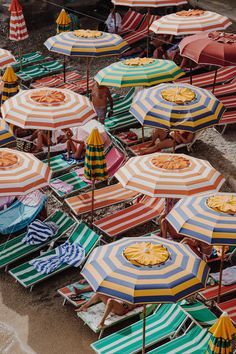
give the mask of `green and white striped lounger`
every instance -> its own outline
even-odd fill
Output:
[[[167,338],[170,338],[178,333],[187,320],[188,316],[181,308],[178,304],[162,304],[155,313],[146,318],[146,347],[148,347]],[[103,354],[113,354],[117,353],[128,354],[136,353],[140,351],[142,347],[143,321],[141,320],[116,332],[92,344],[91,346],[96,353]]]
[[[137,126],[140,125],[138,121],[132,114],[127,111],[111,117],[110,118],[106,118],[105,123],[105,128],[109,131],[120,130],[124,128],[131,127],[137,125]]]
[[[59,71],[63,69],[63,64],[58,61],[47,61],[49,62],[45,62],[39,65],[44,69],[44,70],[49,72],[50,73],[58,72]]]
[[[65,160],[63,159],[61,154],[54,156],[50,158],[50,167],[52,171],[53,174],[56,174],[70,169],[71,168],[76,165],[76,163],[72,164],[70,164]],[[48,163],[48,159],[43,160],[43,162],[47,164]]]
[[[201,302],[197,301],[193,303],[189,303],[185,300],[184,300],[179,303],[182,308],[191,316],[193,317],[193,319],[203,327],[211,327],[215,322],[217,318],[215,314],[205,305]]]
[[[46,279],[58,273],[71,267],[69,264],[64,263],[53,272],[46,274],[40,273],[28,262],[22,264],[17,267],[10,270],[9,274],[13,276],[20,284],[26,288],[30,288],[32,289],[34,285],[45,280]],[[86,258],[99,241],[100,237],[85,224],[81,222],[75,229],[72,233],[68,240],[69,242],[74,243],[79,243],[85,250]],[[48,256],[55,254],[54,248],[53,250],[46,252],[41,256],[36,258]]]
[[[46,59],[46,57],[41,53],[37,51],[36,52],[26,53],[28,54],[23,54],[21,58],[17,57],[16,59],[17,63],[12,65],[13,69],[16,70],[19,68],[20,68],[20,61],[22,65],[23,66],[30,65],[30,64],[38,62]]]
[[[46,245],[56,240],[66,233],[71,227],[71,226],[75,224],[74,220],[66,214],[61,211],[57,211],[48,217],[45,221],[52,221],[56,223],[59,229],[56,235],[52,238],[46,242],[42,243],[38,245],[29,245],[25,243],[22,243],[22,239],[25,237],[26,233],[24,233],[0,245],[0,268],[6,267],[17,260],[22,258],[34,252],[39,250]]]
[[[184,334],[177,338],[172,340],[171,341],[148,352],[148,354],[202,354],[206,353],[206,351],[210,337],[210,335],[206,329],[203,329],[197,326],[195,326]]]
[[[30,66],[23,69],[17,72],[16,74],[20,79],[24,81],[28,81],[32,80],[36,78],[38,78],[47,74],[49,72],[44,69],[46,68],[44,68],[39,65],[33,65],[35,66]]]
[[[134,96],[135,88],[131,88],[128,93],[127,93],[125,97],[118,99],[113,103],[113,114],[116,115],[120,113],[121,113],[129,111],[132,101]],[[108,112],[109,114],[109,109]]]
[[[66,193],[54,188],[53,185],[50,184],[50,186],[57,195],[58,197],[63,198],[73,194],[78,191],[84,189],[88,187],[90,187],[90,185],[82,180],[75,171],[72,171],[68,173],[57,178],[64,182],[65,182],[70,185],[73,186],[73,190],[70,193],[66,194]],[[52,183],[56,179],[52,179],[50,182]]]

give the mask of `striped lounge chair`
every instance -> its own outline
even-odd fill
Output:
[[[105,128],[110,132],[116,131],[132,127],[136,126],[140,126],[140,124],[137,120],[132,114],[127,111],[127,112],[120,113],[111,117],[105,119]]]
[[[135,31],[142,21],[145,15],[132,10],[131,8],[130,8],[123,18],[122,21],[120,29],[118,33],[121,36],[129,32],[131,32]]]
[[[63,64],[58,61],[47,61],[39,65],[43,68],[50,73],[53,73],[58,72],[62,70],[63,70]]]
[[[229,83],[223,84],[216,86],[215,85],[214,94],[215,96],[221,98],[223,96],[235,95],[236,89],[236,78]]]
[[[60,173],[70,169],[74,166],[78,165],[83,164],[83,161],[81,161],[81,163],[75,161],[71,164],[67,162],[69,161],[64,160],[62,154],[60,154],[50,158],[50,167],[54,176],[60,174]],[[47,164],[48,163],[48,159],[43,160],[43,162]]]
[[[9,274],[15,278],[23,287],[32,289],[34,285],[45,280],[46,279],[54,275],[71,267],[69,264],[64,263],[58,268],[54,271],[48,274],[40,273],[28,262],[22,264],[17,267],[10,270]],[[75,229],[72,233],[68,240],[71,243],[79,243],[85,250],[86,258],[99,241],[100,237],[85,224],[81,222]],[[50,256],[56,253],[54,249],[44,253],[43,256],[37,257],[38,260],[41,257]]]
[[[117,115],[121,113],[129,111],[130,107],[132,103],[133,97],[134,99],[135,88],[131,88],[125,96],[118,99],[113,103],[113,115]],[[109,115],[109,111],[108,109],[108,113]]]
[[[63,84],[64,82],[64,74],[59,74],[55,75],[51,75],[37,80],[31,84],[31,88],[38,88],[47,86],[48,87],[56,87]],[[66,81],[67,83],[71,83],[76,82],[81,79],[81,75],[76,72],[76,71],[66,72]]]
[[[144,126],[143,128],[144,130],[144,134],[142,132],[142,128],[132,129],[128,131],[118,133],[118,134],[114,136],[124,145],[128,147],[134,145],[138,144],[142,142],[142,135],[144,135],[144,142],[145,141],[150,141],[152,135],[153,129],[153,127]],[[137,137],[134,139],[130,139],[129,136],[130,133],[135,133]]]
[[[27,67],[17,72],[16,75],[23,81],[32,81],[37,78],[48,75],[51,73],[54,73],[59,71],[63,69],[63,65],[58,61],[49,61],[44,63]]]
[[[60,179],[60,181],[64,182],[74,187],[70,193],[66,193],[61,191],[57,189],[53,186],[53,182],[56,180],[54,179],[53,178],[50,182],[50,187],[56,194],[59,198],[63,198],[72,194],[74,194],[83,189],[90,187],[90,185],[84,181],[80,178],[79,178],[76,170],[72,171],[70,171],[70,172],[55,179]]]
[[[135,43],[143,39],[147,38],[149,32],[149,28],[152,22],[153,22],[159,19],[161,17],[147,13],[144,19],[139,28],[135,31],[124,36],[124,40],[128,42],[130,45]]]
[[[229,316],[236,326],[236,300],[234,297],[233,299],[220,303],[219,303],[216,305],[218,309],[222,312],[227,312]]]
[[[195,301],[192,303],[187,302],[189,301],[183,300],[179,302],[180,306],[201,326],[204,327],[210,327],[214,324],[217,319],[216,315],[209,309],[206,305],[199,301]]]
[[[95,292],[88,292],[84,293],[85,296],[75,300],[71,299],[71,295],[75,294],[74,293],[74,288],[80,290],[89,285],[87,284],[80,284],[79,282],[75,282],[71,284],[70,284],[59,289],[57,291],[58,294],[63,297],[63,305],[64,305],[68,302],[72,304],[73,306],[78,307],[79,307],[85,303],[94,293]]]
[[[164,206],[164,198],[152,198],[145,196],[141,201],[135,204],[124,209],[118,211],[112,214],[95,221],[93,224],[97,228],[110,239],[115,239],[119,235],[133,228],[143,224],[154,219],[158,217],[163,210]]]
[[[207,302],[210,301],[210,302],[216,299],[218,295],[218,291],[219,287],[218,285],[213,285],[215,286],[210,286],[208,287],[204,290],[198,293],[200,297],[201,298],[205,301]],[[221,296],[231,294],[236,292],[236,284],[231,284],[233,285],[222,286],[221,289]]]
[[[45,60],[46,58],[41,52],[37,51],[29,53],[25,54],[24,53],[21,57],[17,57],[16,60],[17,61],[15,65],[14,63],[12,66],[14,70],[15,71],[19,69],[20,67],[20,65],[25,66],[31,65],[32,63],[36,63]]]
[[[38,245],[29,245],[21,242],[24,237],[25,237],[26,233],[24,233],[0,245],[0,268],[6,268],[15,261],[20,259],[34,252],[39,250],[48,244],[54,242],[64,235],[74,224],[74,220],[67,215],[61,211],[57,211],[50,216],[44,221],[52,221],[57,224],[59,228],[58,232],[49,240],[45,242]]]
[[[136,192],[123,188],[119,182],[117,184],[94,190],[94,210],[96,210],[113,205],[125,202],[137,196]],[[72,212],[77,216],[79,216],[83,214],[91,211],[91,207],[92,199],[91,200],[92,191],[85,193],[65,199],[66,204],[67,204]]]
[[[175,336],[181,331],[189,317],[181,308],[178,304],[161,304],[155,313],[147,317],[146,322],[145,338],[146,340],[146,348],[159,342],[169,338],[173,338]],[[94,351],[99,354],[116,354],[120,353],[131,354],[139,352],[142,348],[142,336],[143,320],[139,321],[95,342],[91,346]]]
[[[57,86],[59,88],[69,89],[70,90],[81,94],[86,92],[87,90],[87,79],[82,79],[79,81],[69,83],[71,82],[69,82],[63,83]],[[91,88],[93,84],[93,80],[91,79],[89,79],[89,82],[88,87]]]

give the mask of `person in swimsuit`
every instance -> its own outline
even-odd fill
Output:
[[[113,100],[110,91],[108,87],[99,85],[95,80],[92,90],[91,95],[91,100],[94,106],[95,110],[96,111],[98,120],[104,125],[107,111],[107,106],[109,100],[110,106],[109,118],[113,113]]]
[[[193,252],[201,258],[206,261],[211,255],[213,247],[212,246],[212,245],[207,244],[204,242],[187,237],[186,237],[180,242],[187,245],[191,248]]]
[[[73,156],[74,159],[78,160],[84,157],[85,153],[86,146],[84,141],[78,140],[73,138],[73,133],[71,129],[67,128],[66,129],[62,129],[62,130],[66,137],[67,149],[67,159],[71,158],[70,157],[70,153],[72,152]]]
[[[126,314],[126,313],[141,305],[131,304],[130,304],[121,300],[109,297],[109,296],[98,293],[96,293],[83,305],[78,309],[75,311],[87,311],[88,307],[100,301],[101,301],[106,305],[104,313],[98,327],[100,329],[105,326],[105,321],[108,316],[111,312],[117,315],[121,316]]]

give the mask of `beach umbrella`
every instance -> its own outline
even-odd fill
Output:
[[[60,32],[65,32],[70,30],[71,19],[69,17],[65,9],[62,9],[57,19],[56,18],[57,28],[57,34],[62,33]]]
[[[121,300],[133,304],[140,304],[144,305],[143,327],[143,346],[142,353],[145,353],[145,334],[146,304],[161,303],[174,303],[199,291],[205,287],[208,275],[209,269],[205,262],[195,255],[193,251],[186,245],[152,235],[151,237],[140,237],[124,238],[113,243],[98,247],[92,252],[81,273],[90,284],[95,292],[101,293]]]
[[[115,5],[120,6],[139,7],[155,7],[176,6],[187,4],[187,0],[112,0],[112,3]]]
[[[227,313],[225,311],[216,321],[214,325],[208,330],[212,334],[207,347],[206,354],[219,354],[217,353],[226,354],[233,354],[232,342],[232,338],[235,333],[236,335],[236,329]]]
[[[33,154],[26,153],[13,150],[12,149],[2,148],[0,151],[0,196],[19,195],[24,195],[37,189],[41,188],[45,186],[49,183],[51,176],[51,172],[49,167],[41,161],[36,158]]]
[[[15,57],[12,55],[10,51],[3,49],[0,48],[0,69],[2,69],[7,66],[11,64],[16,63]]]
[[[19,87],[17,81],[18,79],[12,67],[7,67],[4,74],[2,78],[3,84],[1,100],[1,104],[3,104],[8,98],[12,97],[19,92]]]
[[[102,138],[99,132],[98,128],[94,128],[86,141],[87,145],[85,154],[84,171],[84,177],[92,182],[92,195],[91,218],[93,223],[94,201],[95,181],[100,180],[98,181],[103,181],[108,178],[108,174],[105,157],[104,152],[104,143]]]
[[[150,30],[158,34],[182,35],[186,35],[195,34],[202,31],[206,31],[210,32],[213,31],[224,30],[231,25],[231,21],[226,17],[221,15],[214,12],[201,10],[189,10],[187,11],[182,11],[163,16],[159,19],[151,24]]]
[[[110,65],[99,71],[94,78],[100,85],[117,87],[148,86],[152,86],[164,82],[174,81],[178,78],[184,75],[184,73],[173,61],[167,60],[158,59],[150,58],[135,58],[117,62]]]
[[[205,33],[205,32],[190,36],[183,39],[179,44],[180,50],[180,54],[184,57],[186,57],[199,64],[214,65],[222,67],[223,66],[229,66],[236,65],[236,35],[232,33],[219,32],[215,32]],[[214,78],[213,87],[213,93],[214,91],[217,75],[217,69],[216,69]]]
[[[217,193],[213,195],[194,196],[181,200],[177,203],[168,215],[166,219],[174,228],[178,233],[198,240],[214,246],[223,246],[222,251],[219,281],[219,285],[218,302],[220,298],[223,265],[225,246],[236,245],[236,193]]]
[[[128,160],[116,173],[115,176],[123,187],[152,197],[179,198],[183,198],[194,195],[202,195],[204,194],[218,191],[221,187],[225,180],[221,174],[214,168],[211,165],[208,161],[183,154],[156,153],[148,155],[133,157]]]
[[[225,110],[223,105],[210,91],[187,84],[161,84],[157,86],[140,91],[135,97],[131,105],[130,111],[135,118],[143,125],[147,125],[163,129],[189,131],[193,133],[211,126],[218,124]]]
[[[64,32],[59,34],[55,36],[48,38],[44,44],[50,51],[69,56],[83,57],[87,58],[86,72],[87,76],[87,92],[89,88],[88,85],[89,75],[90,59],[96,57],[119,55],[126,51],[129,47],[128,43],[119,36],[115,34],[92,30],[74,30],[76,31]]]
[[[12,130],[8,125],[3,119],[0,119],[0,147],[4,146],[15,141],[16,140],[15,138]]]

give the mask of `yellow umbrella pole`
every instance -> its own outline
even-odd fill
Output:
[[[222,246],[222,251],[220,263],[219,281],[218,293],[217,302],[218,303],[220,302],[220,298],[222,283],[223,270],[224,258],[225,250],[225,246]]]
[[[142,354],[145,354],[145,338],[146,322],[146,305],[147,304],[143,305],[143,335],[142,350]]]

